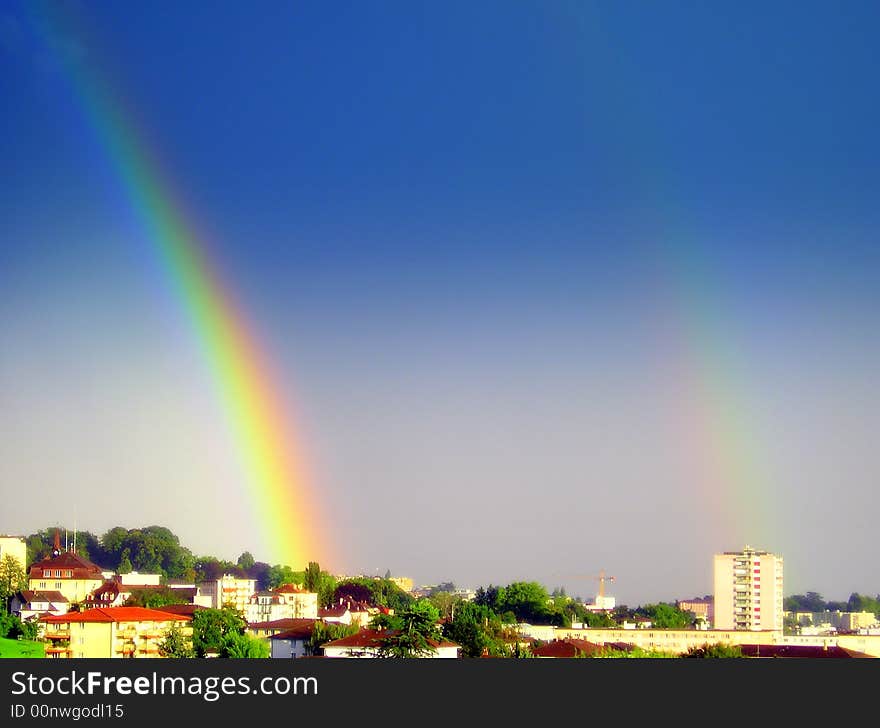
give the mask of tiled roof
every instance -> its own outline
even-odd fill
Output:
[[[379,647],[382,643],[383,639],[394,634],[392,631],[363,628],[358,633],[329,642],[325,643],[322,647]],[[428,640],[428,644],[432,647],[436,648],[445,647],[459,647],[459,644],[446,640],[436,641],[432,640]]]
[[[192,616],[196,611],[207,608],[200,605],[192,604],[173,604],[154,608],[157,609],[156,610],[170,614],[174,614],[188,616]]]
[[[818,645],[753,645],[741,645],[741,651],[743,655],[748,657],[797,658],[842,658],[863,657],[863,654],[835,645],[822,646]]]
[[[96,565],[84,558],[72,552],[64,552],[54,557],[48,557],[31,565],[29,572],[30,578],[43,578],[43,570],[50,569],[69,570],[73,571],[73,578],[103,578],[102,570]]]
[[[40,591],[24,590],[19,593],[25,602],[30,603],[37,601],[56,602],[68,603],[68,599],[59,591]]]
[[[273,629],[288,630],[297,628],[306,623],[312,625],[318,620],[307,618],[281,618],[276,620],[248,623],[248,629]]]
[[[185,621],[191,618],[185,615],[178,615],[163,611],[138,607],[122,607],[96,607],[85,611],[56,616],[43,617],[40,621],[49,623],[84,622],[101,622],[108,623],[112,622],[169,621]]]
[[[269,639],[307,639],[311,637],[314,625],[317,620],[311,619],[303,619],[299,620],[303,624],[269,636]]]
[[[604,651],[600,645],[585,640],[573,639],[566,640],[556,640],[540,647],[536,647],[532,649],[532,654],[539,657],[568,658],[598,654]]]
[[[271,590],[275,592],[284,594],[293,593],[313,593],[308,591],[308,590],[295,584],[289,583],[280,586],[273,590]]]

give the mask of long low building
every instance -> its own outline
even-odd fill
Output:
[[[40,619],[44,627],[43,637],[48,643],[45,651],[47,657],[60,658],[139,658],[160,657],[159,646],[174,623],[179,624],[184,635],[188,637],[192,636],[191,617],[146,608],[124,607],[97,607],[80,612],[72,612],[59,616],[47,616]]]
[[[599,645],[624,643],[647,650],[654,650],[684,655],[691,648],[698,648],[704,645],[726,644],[731,645],[781,646],[838,647],[870,657],[880,657],[880,635],[848,634],[813,636],[787,635],[775,630],[760,631],[732,630],[677,630],[643,629],[634,630],[593,628],[581,629],[555,628],[550,639],[582,639]],[[547,628],[541,628],[540,634],[529,634],[529,630],[522,630],[522,635],[548,640]]]

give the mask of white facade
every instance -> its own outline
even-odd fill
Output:
[[[714,554],[714,629],[755,631],[774,630],[783,631],[783,561],[782,557],[746,546],[743,551]]]
[[[231,604],[243,614],[249,601],[256,591],[256,579],[242,579],[226,574],[220,579],[197,583],[202,598],[198,601],[199,605],[219,609],[227,604]]]

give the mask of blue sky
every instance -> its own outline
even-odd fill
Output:
[[[99,533],[115,525],[167,524],[194,550],[233,557],[256,541],[253,523],[212,521],[208,501],[217,494],[246,506],[207,376],[184,318],[127,207],[117,174],[71,86],[65,63],[82,64],[109,77],[209,239],[219,264],[282,371],[345,562],[339,569],[407,574],[420,583],[450,580],[473,586],[526,578],[588,596],[595,586],[570,574],[614,572],[619,598],[630,603],[695,596],[711,591],[711,554],[751,543],[786,557],[788,593],[813,589],[832,599],[880,590],[871,516],[877,509],[878,343],[878,101],[874,3],[552,2],[396,3],[8,3],[0,12],[0,168],[7,183],[0,198],[0,482],[5,501],[0,531],[26,532],[67,519],[66,494],[75,489],[81,526]],[[735,463],[748,451],[752,478],[725,489],[695,469],[693,447],[717,442]],[[682,427],[684,403],[701,386],[702,416],[740,426],[695,437]]]

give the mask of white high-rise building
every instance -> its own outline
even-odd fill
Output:
[[[717,630],[746,630],[755,631],[783,629],[783,557],[755,549],[747,545],[742,551],[721,553],[714,556],[714,617],[713,628]]]

